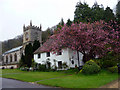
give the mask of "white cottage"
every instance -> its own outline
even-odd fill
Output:
[[[47,64],[48,67],[53,67],[54,65],[57,66],[58,69],[62,69],[62,64],[65,63],[67,64],[68,68],[73,68],[77,66],[78,67],[79,66],[78,63],[77,52],[72,50],[68,48],[64,48],[60,51],[62,52],[59,52],[55,54],[54,54],[51,52],[45,51],[45,47],[47,49],[48,48],[50,44],[46,46],[44,43],[43,46],[37,49],[34,53],[34,58],[35,62],[37,62],[39,64]],[[79,56],[80,66],[84,65],[83,64],[83,60],[82,62],[83,57],[82,53],[79,52]],[[48,62],[50,63],[45,63]]]

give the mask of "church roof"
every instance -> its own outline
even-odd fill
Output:
[[[4,55],[9,53],[14,52],[19,50],[24,46],[18,46],[20,47],[12,48],[12,49],[5,52]]]

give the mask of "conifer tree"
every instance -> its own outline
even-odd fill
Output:
[[[25,62],[27,66],[27,67],[31,67],[33,54],[32,44],[30,42],[27,46],[26,44],[25,51]]]
[[[115,19],[115,17],[112,9],[109,8],[111,7],[107,7],[104,13],[103,20],[107,22],[112,21],[110,20],[114,21]]]

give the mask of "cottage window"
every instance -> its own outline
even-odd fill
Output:
[[[50,57],[50,52],[45,53],[47,54],[47,57]]]
[[[72,60],[71,63],[74,64],[74,60]]]
[[[38,57],[39,58],[41,58],[41,54],[39,52]]]

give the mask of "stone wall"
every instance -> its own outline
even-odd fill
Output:
[[[19,49],[18,51],[12,52],[4,55],[3,60],[3,65],[10,64],[14,64],[19,63],[19,61],[21,57],[21,51]],[[15,53],[17,57],[17,58],[16,62],[15,60]],[[12,56],[12,63],[10,57],[10,56]],[[7,60],[6,61],[7,58],[8,56],[8,62],[6,62]]]
[[[10,69],[11,67],[16,68],[18,68],[17,64],[13,64],[15,65],[6,65],[0,66],[0,69],[5,68],[6,69]]]

